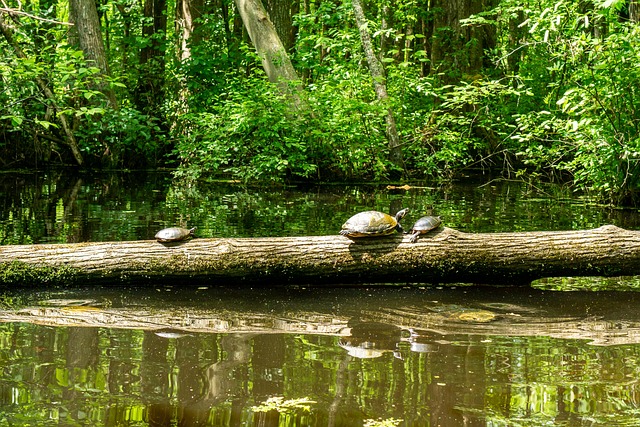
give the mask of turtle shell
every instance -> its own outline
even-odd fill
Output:
[[[342,226],[340,234],[352,238],[385,236],[391,234],[396,231],[402,231],[399,221],[408,211],[408,209],[403,209],[397,213],[395,217],[379,211],[366,211],[358,213],[347,220]]]
[[[411,236],[410,241],[414,243],[416,242],[421,234],[425,234],[439,227],[442,223],[441,217],[437,216],[425,216],[417,220],[413,226],[410,232]]]
[[[156,240],[161,243],[174,242],[182,241],[192,236],[196,229],[196,227],[189,229],[178,227],[172,227],[160,230],[155,236]]]

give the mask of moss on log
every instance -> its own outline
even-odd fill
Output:
[[[135,282],[189,281],[244,283],[329,283],[344,284],[389,282],[404,283],[448,283],[463,282],[486,283],[527,283],[534,279],[553,276],[611,276],[640,274],[640,233],[608,225],[596,229],[558,232],[470,233],[444,228],[422,237],[417,244],[411,243],[408,236],[394,235],[386,237],[354,240],[339,236],[198,239],[172,244],[162,244],[155,241],[105,242],[94,243],[0,246],[0,282],[6,284],[56,283],[65,284],[82,281]]]

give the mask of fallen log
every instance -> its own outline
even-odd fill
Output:
[[[277,237],[261,238],[200,238],[178,243],[164,244],[153,241],[140,241],[0,246],[0,284],[23,284],[44,283],[65,284],[91,281],[124,282],[201,282],[262,284],[319,283],[349,284],[362,283],[452,283],[461,282],[484,283],[528,283],[533,279],[555,276],[615,276],[640,274],[640,233],[608,225],[596,229],[558,232],[466,233],[445,227],[424,236],[416,243],[411,243],[408,236],[394,235],[386,237],[352,240],[342,236]]]

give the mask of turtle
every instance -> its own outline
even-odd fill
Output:
[[[358,213],[347,220],[342,226],[340,234],[350,238],[375,237],[389,235],[396,231],[403,233],[402,227],[399,222],[407,213],[410,209],[406,208],[397,212],[395,217],[379,211],[366,211]]]
[[[173,227],[160,230],[155,236],[157,241],[163,243],[177,242],[182,241],[188,238],[193,237],[195,230],[198,228],[196,227],[189,229],[178,227]]]
[[[429,232],[438,228],[442,223],[441,217],[437,216],[425,216],[418,219],[414,224],[410,232],[410,241],[413,243],[417,242],[421,234],[425,234]]]

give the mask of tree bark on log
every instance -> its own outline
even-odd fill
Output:
[[[155,241],[146,241],[0,246],[0,283],[9,284],[52,283],[60,284],[91,281],[173,283],[179,280],[189,283],[305,284],[408,283],[456,283],[460,282],[526,284],[537,278],[557,276],[615,276],[640,274],[640,233],[608,225],[593,230],[475,234],[444,228],[422,237],[418,243],[410,243],[409,237],[398,235],[354,241],[340,235],[332,236],[248,238],[200,238],[173,244],[162,244]]]

